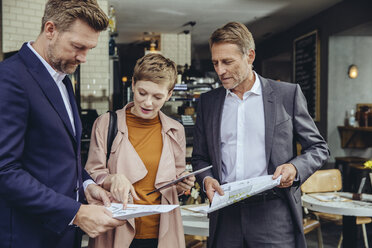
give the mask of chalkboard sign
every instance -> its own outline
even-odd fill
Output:
[[[320,94],[319,77],[320,73],[319,44],[318,34],[317,30],[316,30],[297,38],[294,41],[293,48],[294,82],[299,84],[307,100],[308,110],[310,114],[315,121],[320,121]]]

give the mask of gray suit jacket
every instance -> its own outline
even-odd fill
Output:
[[[287,199],[291,210],[295,227],[296,247],[306,247],[302,224],[301,193],[299,187],[307,178],[324,164],[329,156],[328,146],[320,134],[307,110],[306,100],[299,86],[295,84],[280,82],[260,77],[262,88],[264,106],[265,126],[265,139],[266,161],[268,168],[268,174],[273,174],[277,166],[286,163],[292,163],[297,168],[299,181],[289,188],[283,189],[276,188],[277,192]],[[194,130],[194,142],[192,160],[193,169],[197,170],[212,164],[213,168],[197,176],[198,182],[202,185],[203,180],[207,175],[217,179],[220,183],[222,170],[221,151],[221,140],[220,135],[222,111],[226,93],[225,88],[221,87],[201,95],[198,105],[197,118]],[[218,216],[218,210],[209,215],[210,221],[210,236],[209,244],[213,244],[214,234],[216,229]],[[296,156],[296,140],[302,145],[302,155]]]

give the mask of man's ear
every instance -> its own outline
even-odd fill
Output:
[[[55,24],[51,21],[47,21],[44,26],[44,32],[47,38],[50,39],[54,39],[52,38],[56,35],[57,31]]]
[[[253,63],[255,59],[255,51],[252,49],[250,49],[247,56],[248,62],[249,64],[253,64]]]

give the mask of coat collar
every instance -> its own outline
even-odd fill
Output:
[[[69,133],[73,138],[74,141],[77,142],[75,135],[74,135],[70,120],[65,106],[60,92],[57,85],[48,71],[42,63],[32,51],[27,47],[27,43],[24,43],[22,47],[19,52],[20,56],[27,66],[30,73],[42,90],[44,94],[53,107],[60,117]]]
[[[126,124],[126,109],[130,108],[134,106],[134,102],[130,102],[121,109],[117,111],[118,121],[118,131],[119,131],[123,133],[128,137],[128,128]],[[162,132],[172,135],[171,129],[176,131],[179,130],[180,127],[174,125],[170,119],[166,115],[160,111],[159,110],[159,115],[160,121],[162,125]]]
[[[185,154],[185,147],[183,147],[182,141],[178,140],[175,134],[179,130],[184,127],[180,124],[176,125],[174,120],[171,119],[161,112],[159,112],[159,116],[162,126],[162,132],[163,146],[155,181],[155,187],[158,188],[171,181],[175,179],[177,174],[178,174],[182,171],[177,171],[177,161],[175,161],[175,154]],[[134,105],[132,101],[123,108],[117,111],[118,131],[122,133],[121,137],[125,136],[128,141],[128,128],[126,122],[126,110]],[[136,155],[134,155],[137,161],[138,161],[135,173],[132,174],[133,179],[132,183],[136,182],[140,180],[146,176],[147,170],[145,166],[132,145],[129,146],[132,148]],[[173,192],[172,188],[168,188],[161,191],[163,196],[170,202],[174,202],[173,196]],[[112,145],[117,145],[123,140],[119,139]]]
[[[212,129],[213,137],[214,151],[215,156],[216,154],[216,159],[218,176],[218,180],[220,181],[222,177],[222,168],[221,147],[221,123],[222,117],[223,107],[226,97],[226,92],[227,92],[225,88],[221,86],[222,87],[218,88],[216,94],[217,94],[216,99],[216,103],[215,101],[216,107],[211,110],[215,112],[212,114],[213,118]]]

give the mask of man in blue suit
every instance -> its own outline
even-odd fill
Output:
[[[17,54],[0,64],[0,247],[35,247],[39,248],[62,247],[80,247],[79,227],[90,236],[94,237],[125,222],[111,218],[111,213],[103,206],[81,204],[85,196],[90,203],[99,201],[107,205],[110,201],[104,190],[95,184],[81,165],[80,154],[81,125],[71,83],[66,75],[74,72],[79,64],[86,61],[87,52],[96,46],[100,32],[106,29],[108,22],[107,17],[94,0],[65,0],[49,0],[46,5],[42,25],[42,29],[36,41],[25,43]]]

